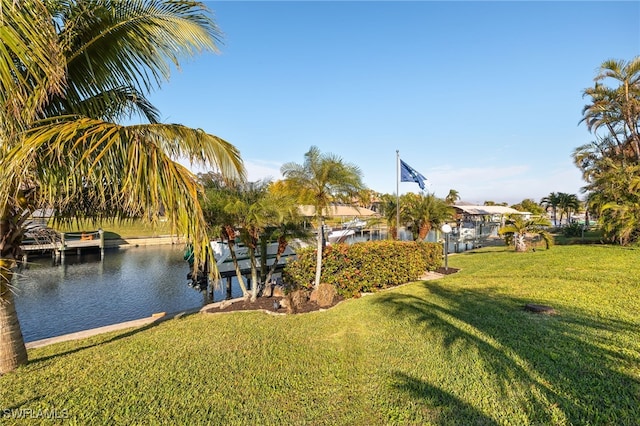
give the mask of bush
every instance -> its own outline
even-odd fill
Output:
[[[581,237],[583,232],[583,225],[579,223],[575,222],[574,222],[569,225],[562,228],[562,232],[563,236],[568,238],[573,237]]]
[[[328,246],[323,253],[323,265],[321,281],[335,286],[339,294],[345,297],[352,297],[363,292],[370,292],[416,280],[427,270],[434,270],[442,265],[442,245],[435,243],[403,242],[398,241],[371,241],[352,245],[342,244]],[[310,247],[298,251],[296,260],[287,264],[284,271],[284,281],[294,288],[311,288],[314,284],[316,260],[316,249]]]

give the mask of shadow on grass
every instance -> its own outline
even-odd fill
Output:
[[[593,318],[584,313],[556,306],[561,315],[551,317],[524,312],[522,306],[533,301],[494,295],[490,289],[478,290],[452,289],[432,281],[425,284],[429,292],[424,297],[395,293],[382,294],[375,302],[391,307],[398,316],[404,316],[428,329],[442,334],[444,349],[454,351],[462,347],[479,354],[483,366],[500,386],[503,395],[507,398],[514,383],[520,385],[520,406],[532,423],[553,423],[565,421],[572,424],[636,424],[640,416],[640,381],[624,371],[634,371],[640,363],[640,354],[636,348],[628,348],[616,337],[620,333],[631,336],[637,333],[637,324],[603,318]],[[406,385],[400,387],[414,397],[424,390],[426,397],[438,390],[428,383],[412,383],[413,378],[405,377]],[[444,404],[451,404],[451,413],[456,416],[456,407],[469,405],[466,401],[444,396]],[[469,420],[462,412],[458,420],[465,423]]]
[[[451,423],[451,420],[460,419],[465,419],[464,424],[483,425],[498,425],[498,423],[485,415],[467,403],[456,397],[426,382],[401,372],[395,372],[393,379],[395,388],[408,395],[415,400],[428,407],[429,412],[426,416],[429,423],[442,424]]]
[[[101,335],[71,341],[61,342],[58,344],[74,344],[74,342],[80,345],[71,349],[40,357],[29,360],[29,365],[36,365],[43,362],[63,356],[70,355],[88,349],[104,345],[128,338],[137,334],[151,329],[163,322],[174,319],[179,319],[199,313],[199,309],[183,312],[178,312],[168,315],[150,323],[118,334],[105,340],[101,340]]]

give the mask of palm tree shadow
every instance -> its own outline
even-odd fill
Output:
[[[442,424],[450,424],[458,419],[464,419],[465,424],[484,425],[499,425],[496,421],[477,410],[469,404],[447,392],[423,381],[399,371],[393,372],[393,386],[398,390],[406,394],[426,407],[420,414],[424,416],[429,423]]]
[[[100,335],[78,340],[64,342],[67,343],[79,342],[79,346],[75,347],[75,348],[45,356],[39,357],[29,361],[29,365],[36,365],[59,357],[73,354],[88,349],[105,345],[122,340],[151,329],[157,326],[161,323],[173,319],[181,319],[195,314],[199,312],[200,309],[168,315],[143,326],[137,327],[125,332],[116,335],[106,340],[101,340]],[[85,344],[80,342],[88,342]]]
[[[624,322],[590,318],[586,313],[562,314],[556,317],[544,317],[524,312],[522,308],[528,301],[496,294],[491,289],[473,290],[449,289],[444,285],[431,281],[424,284],[430,293],[425,297],[396,293],[381,294],[374,302],[391,307],[397,316],[404,316],[428,330],[440,332],[445,350],[455,350],[463,346],[478,353],[484,366],[498,381],[505,396],[510,393],[510,383],[519,383],[530,390],[522,392],[531,422],[552,423],[554,414],[550,410],[550,406],[558,407],[571,424],[599,423],[605,420],[613,423],[640,418],[640,380],[619,371],[618,364],[637,365],[640,361],[640,355],[609,348],[616,343],[601,336],[604,329],[611,335],[620,332],[632,334],[638,325]]]
[[[0,409],[0,413],[7,412],[11,412],[17,410],[26,405],[37,402],[43,399],[44,395],[37,395],[39,396],[32,397],[28,399],[23,400],[23,401],[7,407],[0,407],[3,409]]]

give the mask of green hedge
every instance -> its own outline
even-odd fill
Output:
[[[326,247],[323,256],[323,265],[321,282],[334,285],[342,296],[351,297],[363,292],[369,292],[388,287],[402,284],[419,279],[428,270],[434,270],[442,265],[442,244],[394,241],[371,241],[352,245],[338,244]],[[284,281],[293,287],[312,288],[314,283],[316,260],[316,248],[310,247],[297,251],[297,260],[288,263],[284,271]]]

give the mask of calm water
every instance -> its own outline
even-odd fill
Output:
[[[205,295],[189,287],[187,283],[188,264],[183,260],[183,247],[167,245],[133,248],[122,250],[107,250],[102,262],[99,253],[87,253],[80,257],[67,255],[64,265],[53,266],[50,257],[39,259],[31,258],[29,267],[21,271],[16,284],[16,305],[24,339],[28,342],[83,330],[151,316],[155,312],[171,313],[201,307],[206,302]],[[225,291],[221,289],[214,294],[214,300],[224,299]],[[240,293],[235,284],[233,297],[237,297]]]

